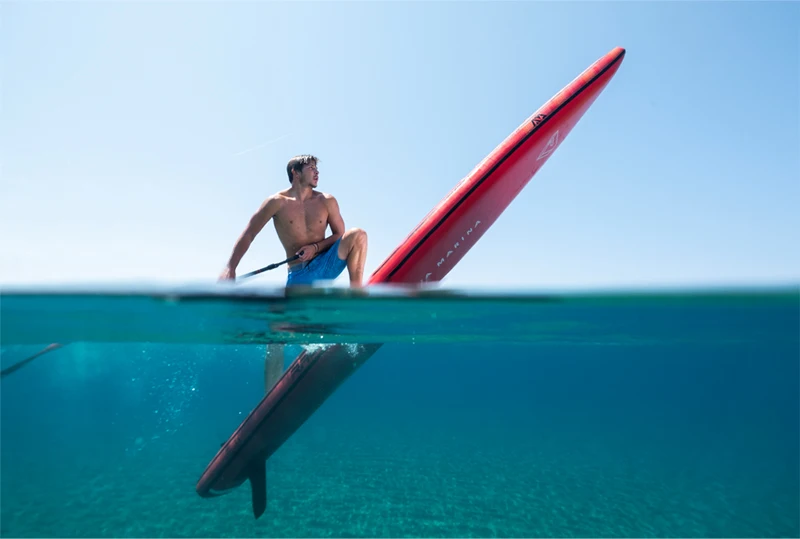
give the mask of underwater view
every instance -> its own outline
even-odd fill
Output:
[[[2,377],[0,532],[3,537],[421,537],[797,537],[800,533],[800,366],[800,297],[796,288],[595,292],[522,292],[384,289],[366,291],[338,290],[184,289],[169,288],[137,290],[5,290],[1,300]],[[282,343],[286,369],[302,351],[339,344],[382,343],[266,462],[268,507],[260,518],[254,518],[249,484],[207,500],[194,491],[199,478],[224,443],[265,396],[265,356],[272,343]]]

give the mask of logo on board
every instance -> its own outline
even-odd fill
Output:
[[[475,230],[482,221],[478,220],[474,224],[466,230],[464,235],[461,236],[460,241],[456,241],[443,257],[437,262],[437,267],[441,267],[450,256],[460,247],[462,247],[462,243],[466,243],[466,241]],[[432,275],[432,272],[428,272],[425,276],[420,282],[427,282]]]
[[[542,159],[550,155],[556,148],[558,144],[559,140],[559,132],[557,129],[554,134],[550,138],[547,143],[547,144],[537,158],[537,161]]]

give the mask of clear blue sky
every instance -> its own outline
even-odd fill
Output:
[[[800,4],[786,2],[452,3],[5,2],[0,5],[2,81],[0,224],[0,283],[152,281],[159,282],[215,281],[240,232],[266,195],[288,186],[284,164],[295,153],[315,153],[321,158],[319,188],[337,196],[347,226],[367,229],[370,239],[367,276],[446,193],[518,125],[583,70],[616,45],[628,52],[617,76],[535,178],[446,280],[449,287],[508,285],[523,288],[633,286],[656,284],[762,284],[800,281]],[[284,258],[270,223],[239,266],[240,274]],[[260,284],[284,284],[284,268],[260,276]]]

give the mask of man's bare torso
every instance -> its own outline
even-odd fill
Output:
[[[293,256],[302,247],[324,239],[328,223],[329,212],[326,200],[326,195],[317,191],[313,191],[312,196],[305,200],[299,200],[283,191],[273,196],[281,201],[280,208],[273,217],[276,232],[286,252],[287,258]]]

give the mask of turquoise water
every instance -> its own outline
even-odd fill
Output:
[[[209,536],[508,537],[797,537],[800,533],[800,297],[797,287],[765,290],[681,290],[653,292],[527,293],[386,290],[361,296],[337,289],[294,294],[250,288],[225,297],[216,289],[19,291],[7,289],[0,300],[1,365],[4,370],[54,342],[66,343],[1,379],[0,407],[0,534],[5,537],[205,537]],[[247,485],[219,499],[201,499],[194,491],[195,483],[219,447],[264,394],[264,354],[269,342],[288,342],[286,364],[304,347],[336,342],[386,342],[267,463],[269,504],[262,519],[253,520]]]

